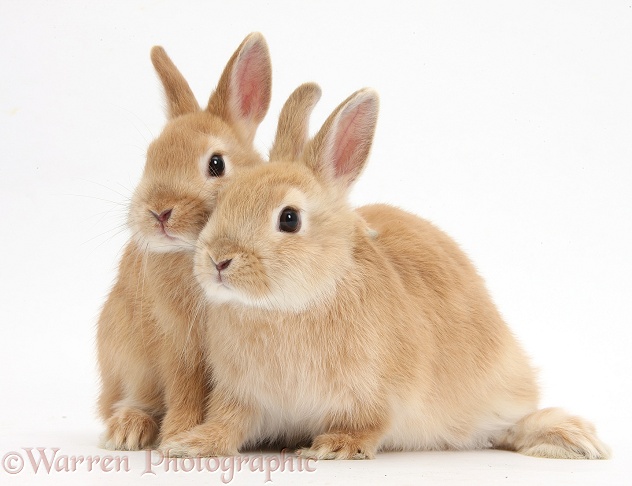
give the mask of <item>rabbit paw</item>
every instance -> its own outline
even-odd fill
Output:
[[[298,450],[297,454],[303,457],[315,459],[343,459],[372,459],[376,456],[373,447],[368,447],[366,441],[348,434],[342,433],[328,433],[317,436],[314,440],[310,448],[303,448]]]
[[[522,419],[508,431],[500,443],[508,448],[529,456],[565,459],[606,459],[610,457],[610,449],[597,436],[593,425],[580,417],[569,415],[564,410],[557,408],[548,408],[535,411]]]
[[[226,456],[233,456],[238,454],[237,449],[229,444],[227,440],[227,435],[225,431],[216,430],[212,427],[207,427],[203,425],[195,428],[189,431],[180,433],[173,436],[162,441],[159,447],[160,451],[167,457],[203,457]]]
[[[148,448],[156,439],[158,434],[158,425],[152,416],[141,410],[129,407],[122,407],[115,412],[106,422],[106,434],[104,438],[104,448],[111,450],[128,450],[130,451]]]
[[[529,447],[523,448],[520,452],[526,455],[538,457],[568,459],[608,459],[611,455],[609,447],[599,440],[592,425],[577,417],[569,417],[566,421],[559,426],[551,430],[537,442]]]
[[[170,414],[168,411],[161,424],[160,439],[160,444],[169,442],[177,436],[191,430],[202,421],[198,414],[182,414],[178,415]]]

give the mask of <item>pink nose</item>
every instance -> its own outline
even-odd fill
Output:
[[[168,221],[172,213],[172,209],[168,209],[163,211],[159,214],[153,211],[151,211],[152,214],[156,219],[158,221],[161,223],[164,223]]]
[[[215,264],[217,270],[220,271],[224,270],[229,266],[232,261],[232,259],[228,259]]]

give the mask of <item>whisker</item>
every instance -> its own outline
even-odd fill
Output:
[[[133,194],[134,190],[129,187],[125,186],[119,182],[117,180],[116,184],[118,185],[126,191],[127,193],[132,194]],[[131,200],[131,197],[126,198]]]
[[[82,245],[88,244],[96,239],[108,234],[114,232],[109,238],[104,241],[107,241],[112,238],[121,233],[127,229],[127,225],[124,223],[116,226],[94,236],[80,243]]]
[[[130,110],[124,107],[125,106],[113,105],[129,114],[130,114],[145,127],[153,139],[156,137],[154,135],[148,126],[143,119]],[[136,124],[132,122],[132,124],[138,133],[143,139],[145,142],[145,146],[149,145],[150,141],[146,137],[138,128]],[[143,151],[144,153],[144,148]]]
[[[131,197],[120,192],[104,184],[99,182],[81,178],[79,180],[99,186],[113,192],[128,201],[131,201]]]
[[[60,195],[67,197],[76,197],[96,200],[109,203],[110,204],[127,207],[129,205],[128,204],[99,197],[95,196],[86,195],[78,194],[65,193]]]

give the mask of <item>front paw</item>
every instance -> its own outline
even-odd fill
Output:
[[[344,460],[349,459],[374,459],[376,450],[363,440],[350,434],[342,433],[328,433],[317,436],[314,440],[310,448],[303,448],[298,450],[297,454],[306,458],[310,458],[318,460],[323,459],[327,460],[332,459]]]
[[[141,410],[129,407],[122,407],[115,412],[106,422],[106,432],[103,441],[104,448],[112,450],[128,450],[130,451],[144,449],[152,445],[156,439],[158,434],[158,425],[153,417]]]
[[[226,432],[217,429],[213,427],[206,427],[203,424],[189,431],[177,434],[162,441],[158,449],[167,457],[203,457],[226,456],[233,456],[238,454],[237,448],[229,443]]]
[[[187,432],[191,430],[202,422],[201,417],[193,414],[186,416],[180,416],[176,417],[168,412],[162,421],[160,433],[160,444],[168,443]]]

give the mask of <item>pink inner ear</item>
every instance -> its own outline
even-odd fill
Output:
[[[351,109],[349,113],[340,117],[333,145],[333,163],[336,177],[352,175],[351,180],[355,179],[361,169],[364,162],[363,156],[364,148],[367,143],[367,137],[371,137],[370,130],[367,134],[367,124],[370,120],[371,112],[371,108],[368,103],[363,103]]]
[[[240,61],[235,74],[235,78],[237,91],[236,95],[240,114],[245,118],[261,121],[264,117],[267,110],[267,96],[269,80],[269,73],[266,50],[261,46],[256,44],[246,52],[242,54],[243,58]]]

